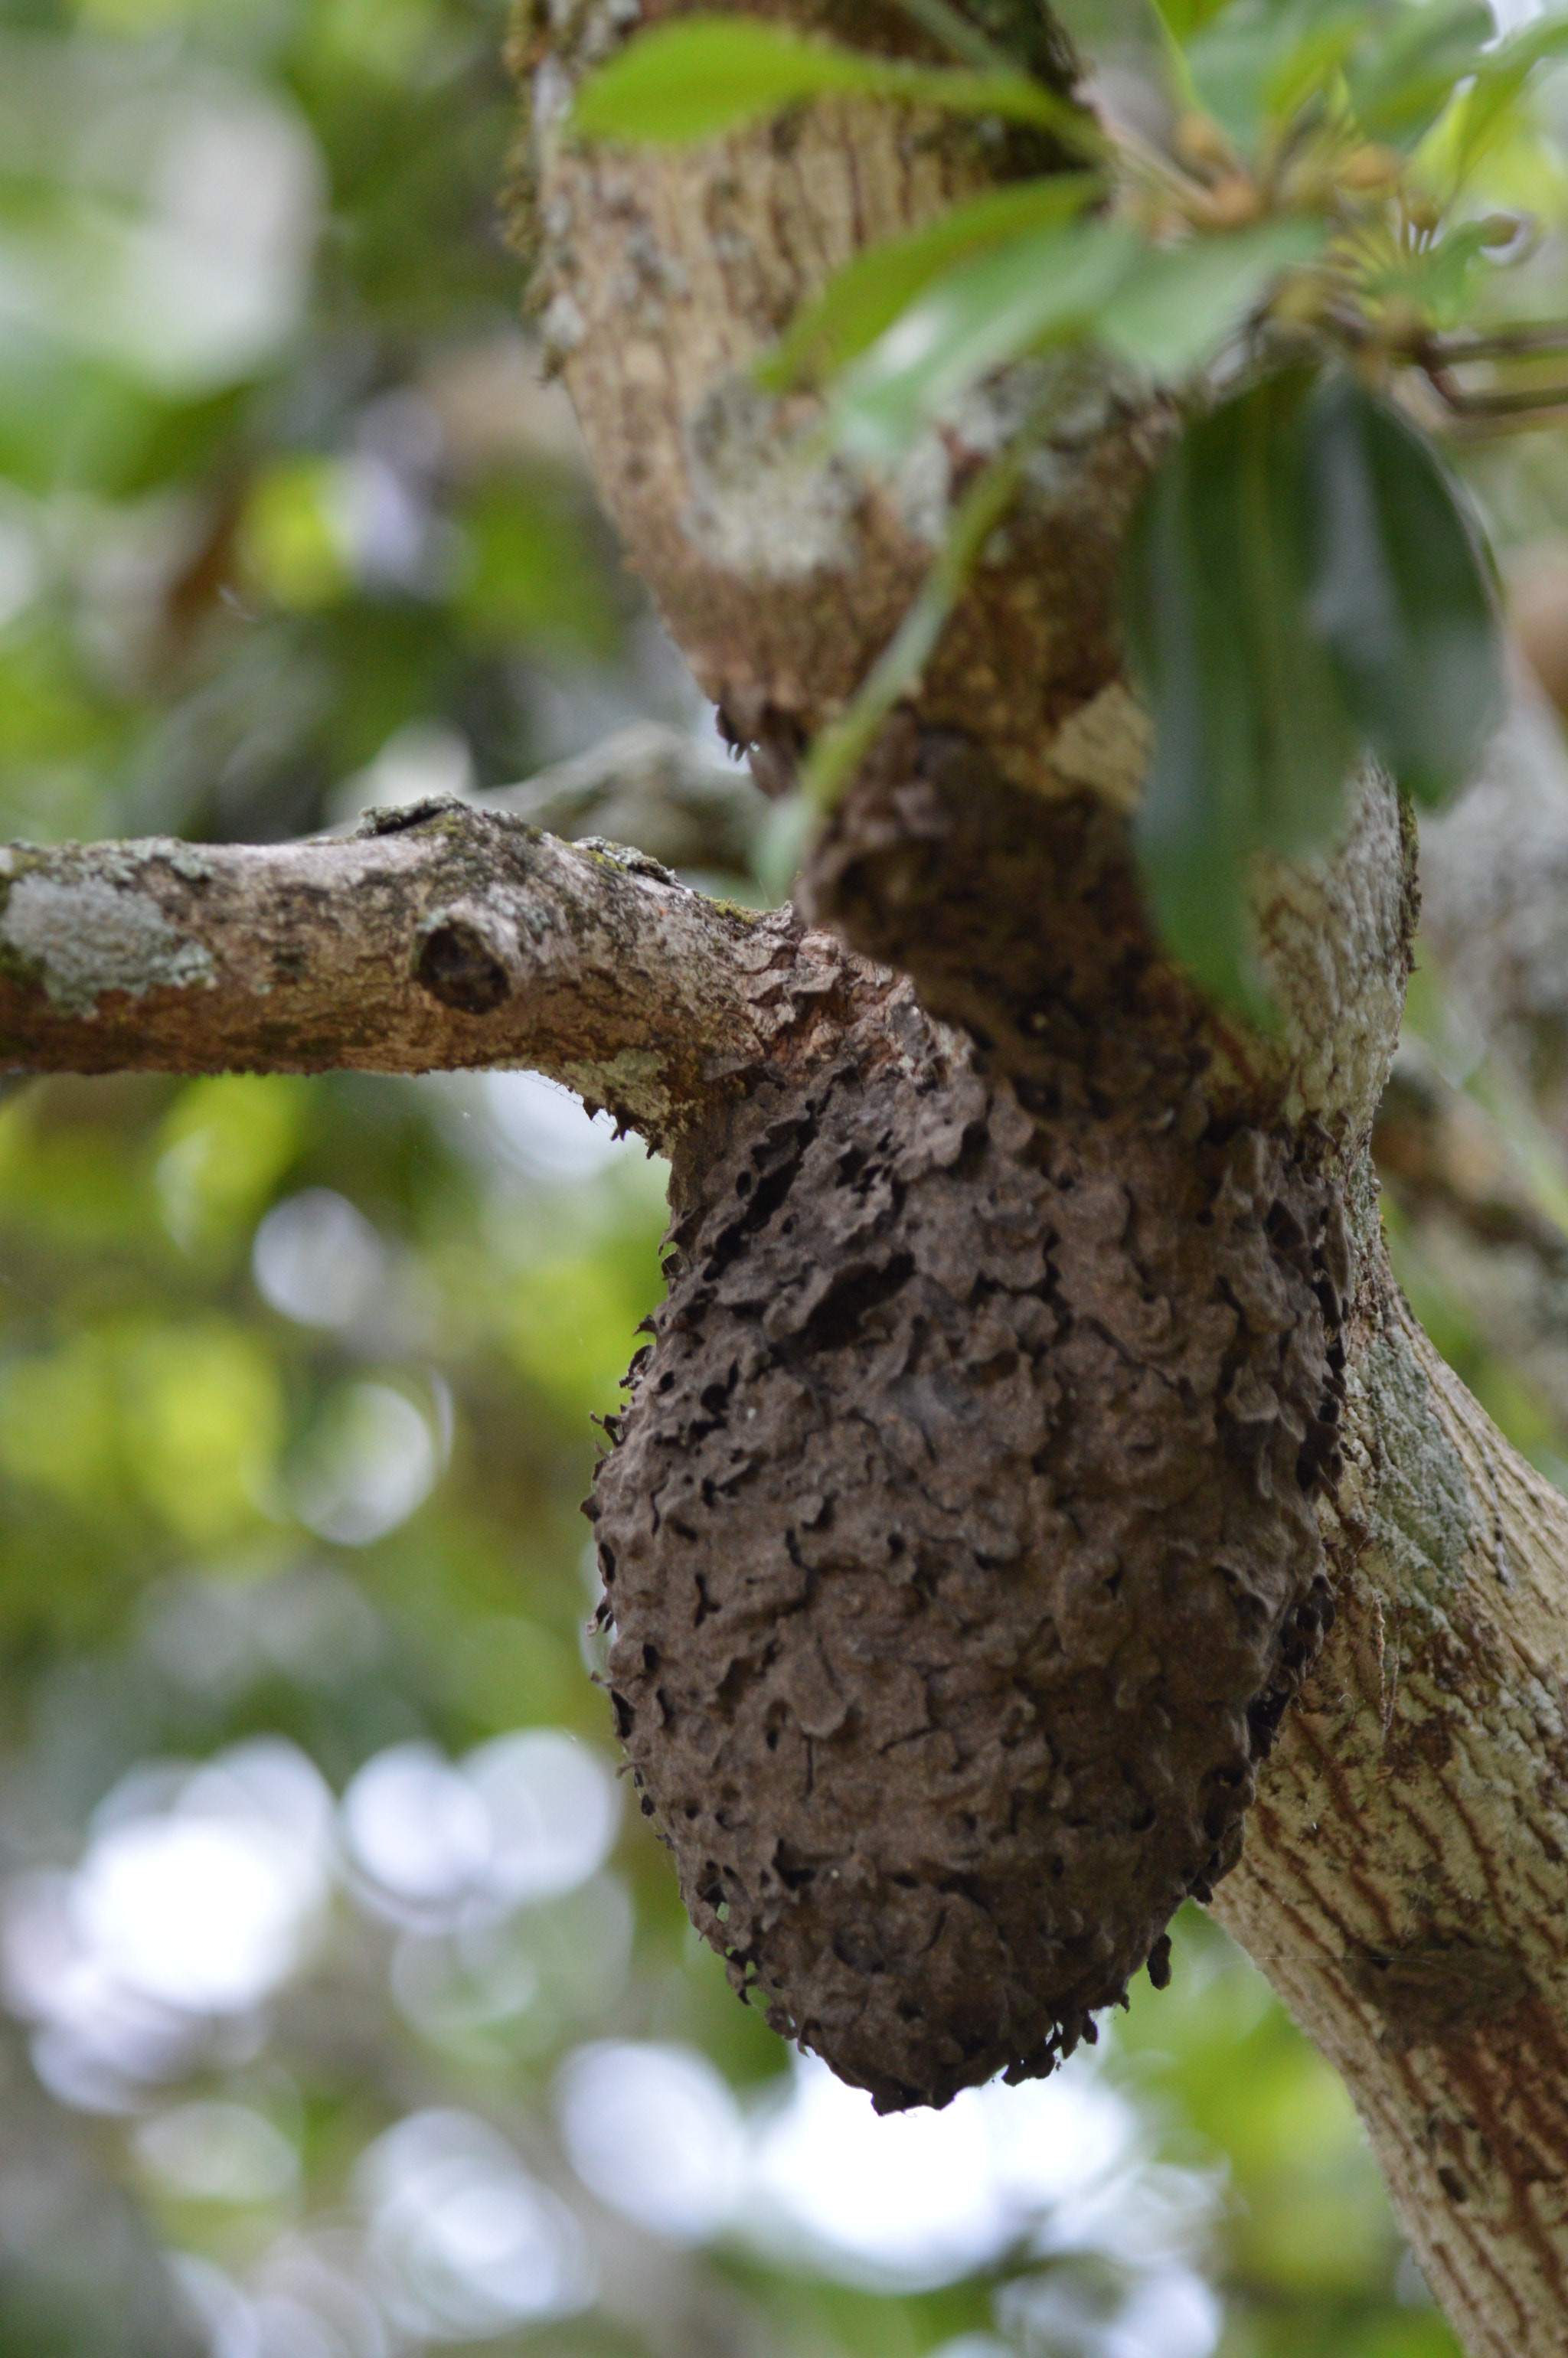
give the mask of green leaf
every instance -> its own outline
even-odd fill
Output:
[[[1247,888],[1249,855],[1262,848],[1299,855],[1332,841],[1357,741],[1331,662],[1308,623],[1310,551],[1302,427],[1313,378],[1294,370],[1252,385],[1191,426],[1146,492],[1130,537],[1127,614],[1130,648],[1155,721],[1155,750],[1135,829],[1144,882],[1166,940],[1206,988],[1260,1021],[1267,1007],[1250,962]]]
[[[1398,251],[1388,264],[1368,273],[1364,282],[1365,296],[1379,300],[1398,299],[1422,311],[1433,325],[1442,328],[1457,324],[1465,314],[1469,294],[1485,258],[1492,233],[1487,221],[1459,222],[1433,245],[1423,250]]]
[[[1453,151],[1455,178],[1462,183],[1502,132],[1530,78],[1539,65],[1568,55],[1568,18],[1554,15],[1525,27],[1490,50],[1479,62],[1474,82],[1460,103]]]
[[[703,140],[803,101],[835,93],[868,95],[1004,118],[1051,130],[1079,151],[1098,153],[1104,144],[1090,116],[1026,73],[935,68],[857,52],[823,40],[808,38],[770,21],[734,16],[694,16],[655,27],[637,37],[582,85],[573,108],[572,125],[585,135],[660,144]]]
[[[1404,147],[1413,146],[1443,112],[1459,82],[1475,72],[1496,33],[1495,20],[1485,0],[1419,0],[1389,24],[1386,20],[1365,43],[1346,76],[1350,103],[1367,135]]]
[[[1184,48],[1227,4],[1228,0],[1151,0],[1154,14],[1170,39],[1179,48]]]
[[[874,342],[946,267],[1031,230],[1053,225],[1081,211],[1101,192],[1104,184],[1093,175],[1062,174],[993,189],[959,204],[926,228],[873,247],[836,276],[816,303],[802,313],[759,371],[760,381],[770,390],[782,391],[830,375]]]
[[[1467,781],[1501,707],[1504,676],[1497,611],[1478,540],[1434,451],[1411,427],[1344,373],[1321,380],[1296,369],[1253,385],[1192,426],[1145,495],[1130,540],[1128,603],[1129,644],[1155,719],[1155,752],[1136,827],[1141,863],[1153,906],[1169,943],[1209,990],[1257,1017],[1260,1004],[1249,961],[1246,888],[1249,855],[1261,849],[1299,856],[1331,845],[1358,742],[1369,742],[1420,798],[1436,801]]]
[[[1439,802],[1471,780],[1486,741],[1500,713],[1505,685],[1499,624],[1482,550],[1454,484],[1428,440],[1346,373],[1325,380],[1306,413],[1305,452],[1313,534],[1312,622],[1334,660],[1347,706],[1366,736],[1411,793],[1428,803]]]
[[[845,374],[834,417],[842,442],[874,460],[896,460],[937,411],[998,367],[1031,350],[1080,340],[1091,330],[1101,308],[1143,250],[1134,231],[1099,221],[1033,233],[943,275]]]
[[[1188,54],[1195,98],[1241,152],[1255,155],[1303,106],[1314,92],[1327,89],[1367,31],[1371,12],[1363,0],[1238,0],[1192,42]]]
[[[1296,215],[1229,233],[1204,236],[1177,250],[1146,252],[1099,313],[1097,334],[1114,352],[1145,368],[1155,378],[1176,384],[1215,355],[1260,302],[1283,270],[1310,262],[1322,247],[1326,232],[1320,222]]]

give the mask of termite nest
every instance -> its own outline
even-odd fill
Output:
[[[1264,1129],[1216,1130],[1198,1086],[1128,1090],[1114,1109],[991,1071],[911,1007],[896,1054],[875,1025],[806,1081],[765,1076],[676,1174],[668,1285],[590,1499],[611,1633],[606,1684],[645,1811],[674,1854],[690,1917],[775,2028],[817,2052],[884,2110],[946,2103],[965,2085],[1048,2073],[1142,1967],[1168,1978],[1167,1921],[1186,1895],[1205,1898],[1237,1859],[1258,1767],[1333,1615],[1312,1496],[1336,1478],[1348,1249],[1335,1194]]]

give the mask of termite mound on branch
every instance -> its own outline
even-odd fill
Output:
[[[1013,1007],[1027,1055],[962,1044],[901,997],[802,1080],[763,1077],[676,1175],[671,1285],[591,1501],[613,1634],[607,1682],[645,1808],[674,1851],[692,1920],[785,2030],[889,2108],[945,2102],[990,2075],[1046,2072],[1153,1954],[1173,1909],[1235,1863],[1258,1763],[1332,1616],[1312,1494],[1336,1476],[1347,1249],[1337,1192],[1278,1130],[1216,1120],[1200,1034],[1173,1028],[1156,961],[1099,1001],[1098,1026],[1076,1009],[1072,970],[1127,957],[1107,903],[1117,826],[1086,802],[1037,820],[1064,883],[1060,990]]]
[[[1386,778],[1363,781],[1337,860],[1258,877],[1260,954],[1282,1021],[1270,1040],[1207,1009],[1154,945],[1134,878],[1129,827],[1148,733],[1125,669],[1118,587],[1128,516],[1173,427],[1171,406],[1102,364],[1023,362],[934,425],[903,469],[874,479],[827,447],[809,395],[761,398],[752,364],[846,263],[1014,168],[969,128],[858,100],[830,101],[685,150],[590,147],[572,135],[568,103],[590,10],[535,20],[535,142],[544,330],[575,401],[601,492],[674,634],[769,790],[787,784],[800,748],[845,708],[910,608],[964,487],[1030,413],[1041,441],[946,629],[807,863],[812,913],[866,958],[910,978],[814,1062],[760,1063],[675,1154],[671,1287],[594,1488],[617,1717],[648,1812],[672,1846],[692,1918],[776,2021],[889,2107],[946,2099],[997,2071],[1044,2071],[1161,1946],[1171,1912],[1234,1863],[1257,1765],[1331,1612],[1313,1493],[1336,1475],[1350,1249],[1343,1210],[1397,1033],[1411,916],[1409,838]],[[835,0],[760,0],[761,13],[840,31]]]

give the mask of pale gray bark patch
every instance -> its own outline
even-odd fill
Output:
[[[208,948],[172,925],[156,899],[111,879],[88,874],[69,882],[37,874],[24,874],[11,885],[0,925],[0,940],[36,970],[49,1001],[63,1013],[92,1019],[103,996],[117,990],[139,998],[154,988],[211,987],[215,979],[213,959]]]
[[[780,580],[808,579],[821,569],[842,569],[852,558],[851,518],[866,487],[838,456],[823,449],[820,424],[815,419],[793,440],[778,431],[778,407],[745,376],[733,376],[718,385],[689,428],[688,455],[692,491],[687,530],[706,557],[727,569]]]

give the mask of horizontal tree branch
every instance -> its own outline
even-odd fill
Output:
[[[168,840],[0,849],[0,1064],[16,1072],[423,1070],[528,1065],[564,1082],[663,1148],[700,1121],[715,1096],[810,1039],[890,983],[824,935],[806,935],[789,909],[765,915],[704,898],[644,855],[597,841],[570,846],[504,815],[444,803],[368,816],[356,837],[264,847],[204,846]]]
[[[763,849],[771,807],[747,769],[707,747],[689,732],[643,719],[619,729],[586,751],[536,772],[521,784],[477,795],[476,806],[512,816],[576,841],[589,833],[634,846],[673,869],[716,877],[756,875]]]

